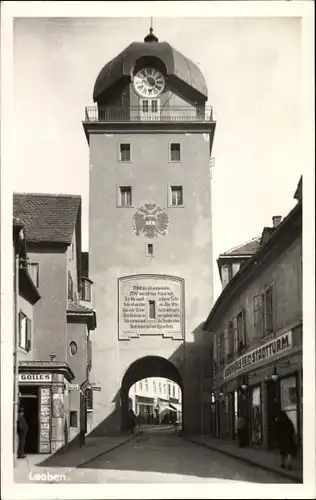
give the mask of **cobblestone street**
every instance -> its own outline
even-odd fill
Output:
[[[158,483],[209,482],[213,483],[235,481],[258,483],[291,483],[288,479],[252,466],[218,452],[202,447],[178,437],[173,431],[155,432],[151,430],[147,430],[127,443],[92,460],[76,469],[67,469],[67,453],[60,458],[66,473],[67,482],[98,483]],[[54,463],[54,468],[58,466],[58,458]],[[39,473],[42,467],[36,467]],[[62,469],[58,467],[58,474]],[[44,470],[54,470],[49,468]]]

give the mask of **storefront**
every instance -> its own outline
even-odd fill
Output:
[[[136,400],[136,414],[138,418],[139,423],[144,424],[153,424],[154,422],[154,402],[153,398],[149,398],[141,396],[138,396]]]
[[[19,387],[19,406],[23,407],[25,416],[29,429],[26,440],[25,453],[52,453],[67,443],[67,433],[69,417],[69,392],[67,389],[67,383],[74,378],[74,376],[67,364],[62,362],[20,362],[19,367],[18,383]]]
[[[251,350],[224,367],[215,380],[214,386],[215,404],[216,437],[222,438],[237,439],[237,419],[240,414],[247,420],[248,434],[248,442],[253,445],[265,448],[275,448],[277,444],[277,437],[275,431],[275,416],[279,410],[284,410],[293,422],[299,445],[302,441],[302,353],[301,336],[297,335],[295,331],[290,330],[277,337],[270,340]]]

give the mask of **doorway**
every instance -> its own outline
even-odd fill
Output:
[[[39,396],[38,398],[39,388],[37,387],[27,386],[25,387],[19,387],[20,394],[20,406],[23,407],[24,411],[25,418],[28,426],[28,432],[26,437],[25,448],[25,454],[34,454],[39,452],[39,413]]]
[[[267,412],[268,434],[268,446],[271,450],[277,448],[278,444],[276,430],[275,422],[275,418],[278,412],[281,408],[280,400],[279,395],[279,383],[272,380],[267,382]]]

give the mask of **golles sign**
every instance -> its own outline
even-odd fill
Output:
[[[31,383],[38,382],[51,382],[52,380],[52,374],[50,373],[20,373],[18,377],[19,382],[27,382]]]

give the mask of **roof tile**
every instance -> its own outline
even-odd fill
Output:
[[[253,238],[253,239],[231,249],[221,254],[221,256],[225,256],[244,255],[253,255],[258,249],[260,245],[261,236],[259,237]]]
[[[28,242],[49,242],[70,244],[78,215],[81,205],[81,197],[77,195],[45,194],[21,193],[15,193],[13,197],[13,216],[20,219],[24,225]]]
[[[71,312],[88,313],[93,313],[94,311],[94,310],[83,305],[79,303],[69,302],[67,309],[67,311]]]

